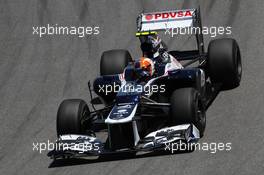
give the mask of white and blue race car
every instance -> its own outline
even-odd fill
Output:
[[[124,152],[152,151],[165,149],[166,144],[182,142],[187,143],[197,142],[204,134],[206,123],[206,110],[215,98],[219,91],[232,89],[239,86],[242,72],[241,59],[239,47],[236,41],[228,38],[212,40],[208,47],[208,53],[204,51],[203,34],[196,34],[197,50],[179,51],[168,51],[167,47],[158,36],[158,32],[170,28],[195,26],[201,28],[201,21],[199,9],[188,9],[162,12],[144,13],[138,16],[138,31],[136,36],[140,38],[142,55],[139,59],[133,59],[127,50],[112,50],[103,52],[101,59],[100,70],[101,76],[97,77],[93,83],[93,89],[88,82],[91,98],[91,105],[93,110],[89,110],[88,106],[84,100],[78,99],[67,99],[60,104],[57,115],[57,131],[58,139],[56,148],[47,155],[53,158],[78,157],[93,155],[103,155]],[[99,138],[101,132],[107,133],[104,138]],[[93,98],[93,92],[97,93],[97,97]],[[198,64],[194,67],[189,66],[194,63]],[[99,104],[100,110],[94,107]]]

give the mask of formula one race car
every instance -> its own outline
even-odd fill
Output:
[[[137,21],[138,25],[138,31],[136,36],[140,38],[142,54],[141,58],[133,60],[127,50],[114,50],[106,51],[102,54],[100,66],[100,76],[95,79],[92,86],[89,80],[88,85],[91,97],[92,112],[85,101],[80,99],[67,99],[60,104],[57,115],[57,131],[58,139],[56,148],[47,155],[53,158],[80,157],[91,155],[101,155],[124,152],[152,151],[165,149],[168,144],[181,142],[189,143],[197,142],[204,134],[206,122],[206,110],[214,99],[219,91],[232,89],[238,87],[240,83],[242,71],[240,51],[237,42],[233,39],[217,39],[210,42],[207,54],[204,50],[203,34],[196,33],[197,50],[185,51],[169,51],[163,41],[158,37],[157,31],[180,27],[195,27],[202,28],[199,9],[190,9],[161,12],[147,13],[140,14]],[[95,135],[104,131],[107,133],[105,139],[100,139]],[[100,105],[101,109],[96,109],[94,105]],[[194,67],[189,66],[194,63],[198,64]],[[97,95],[93,98],[94,91]]]

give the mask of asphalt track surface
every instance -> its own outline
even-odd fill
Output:
[[[241,174],[263,174],[264,168],[264,107],[264,95],[263,91],[264,83],[264,52],[263,48],[264,40],[263,28],[264,0],[232,0],[174,1],[162,1],[154,0],[144,1],[98,0],[94,1],[82,0],[28,0],[24,1],[12,0],[0,0],[0,147],[0,174],[65,174],[197,174]],[[243,76],[240,88],[220,93],[207,112],[207,127],[205,135],[201,142],[232,142],[232,151],[219,151],[213,154],[208,151],[199,151],[184,154],[143,156],[132,159],[117,157],[107,161],[96,161],[92,160],[64,162],[55,164],[46,156],[47,151],[41,154],[36,151],[32,151],[32,142],[43,142],[56,139],[56,113],[59,103],[66,98],[82,98],[88,101],[87,81],[96,77],[99,73],[99,60],[102,51],[115,48],[124,48],[129,50],[134,57],[138,57],[140,53],[138,39],[134,37],[136,16],[142,11],[154,11],[195,7],[200,4],[201,8],[204,26],[232,26],[232,37],[236,39],[240,45],[243,62]],[[100,34],[83,38],[68,36],[50,36],[40,38],[32,33],[32,27],[49,24],[70,26],[100,26]],[[165,40],[171,49],[177,47],[181,49],[192,46],[190,42],[179,39],[166,37]],[[205,35],[206,46],[211,38]]]

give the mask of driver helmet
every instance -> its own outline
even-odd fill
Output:
[[[140,68],[143,70],[148,72],[150,76],[153,76],[155,68],[154,70],[154,63],[150,58],[142,57],[140,59]]]

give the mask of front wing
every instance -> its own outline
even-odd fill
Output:
[[[95,137],[86,135],[73,135],[75,134],[67,135],[61,135],[56,143],[56,146],[54,150],[48,153],[48,156],[54,159],[61,158],[72,158],[92,156],[98,156],[117,153],[136,152],[145,152],[162,150],[166,150],[166,145],[173,143],[179,143],[180,141],[186,143],[190,143],[197,142],[200,137],[199,130],[192,124],[185,124],[169,127],[163,128],[156,131],[150,133],[141,140],[135,147],[126,149],[116,150],[106,149],[106,143],[101,142],[100,140]]]

